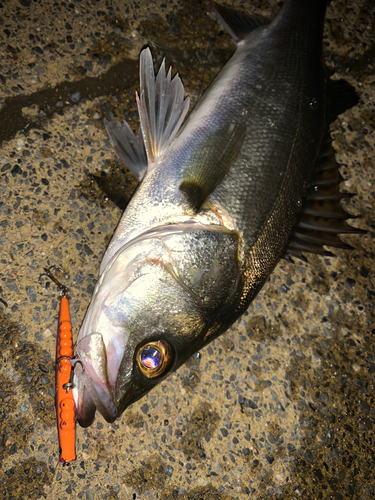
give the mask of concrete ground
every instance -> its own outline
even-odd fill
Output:
[[[54,408],[54,353],[59,294],[54,284],[44,289],[37,281],[44,266],[59,265],[68,277],[59,276],[70,288],[74,331],[76,335],[94,288],[102,255],[136,183],[133,177],[116,158],[101,123],[108,111],[136,122],[135,91],[138,87],[137,58],[142,47],[149,45],[158,64],[163,56],[179,72],[194,103],[233,50],[230,39],[208,12],[207,3],[194,1],[53,1],[14,0],[0,3],[0,141],[0,364],[0,491],[5,499],[227,499],[375,499],[375,412],[374,233],[343,238],[355,248],[351,251],[336,251],[337,258],[309,257],[309,264],[282,261],[246,314],[221,338],[215,341],[110,425],[98,416],[91,428],[78,430],[77,461],[66,467],[59,464]],[[359,195],[343,203],[359,218],[351,224],[374,230],[375,83],[374,4],[371,0],[333,0],[328,8],[324,43],[327,65],[337,78],[344,77],[354,85],[360,96],[360,104],[343,114],[332,126],[335,147],[345,181],[342,188]],[[246,9],[272,17],[279,7],[277,0],[252,0]]]

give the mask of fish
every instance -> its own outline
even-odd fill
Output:
[[[351,216],[340,206],[341,193],[339,185],[342,180],[331,143],[329,127],[338,115],[358,102],[356,91],[344,80],[330,80],[323,64],[322,45],[326,0],[287,0],[272,21],[259,16],[250,16],[212,2],[213,9],[235,44],[237,49],[187,117],[189,102],[179,76],[166,71],[164,60],[156,76],[149,47],[142,51],[140,57],[140,92],[136,94],[140,125],[136,135],[128,125],[109,118],[105,123],[114,150],[140,182],[118,225],[103,258],[96,287],[78,335],[73,383],[73,393],[79,425],[90,426],[97,410],[110,423],[119,417],[128,406],[141,398],[178,368],[191,356],[227,330],[248,308],[282,257],[305,259],[305,252],[333,255],[324,245],[350,249],[337,235],[362,232],[346,223]]]

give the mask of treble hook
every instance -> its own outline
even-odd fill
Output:
[[[65,285],[64,285],[52,274],[51,269],[55,269],[62,273],[63,273],[62,269],[55,265],[53,265],[48,268],[43,268],[44,272],[45,273],[41,273],[38,279],[39,285],[43,286],[41,279],[43,276],[47,276],[50,279],[57,285],[61,292],[61,296],[68,297],[69,295],[69,288]]]

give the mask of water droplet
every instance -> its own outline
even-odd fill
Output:
[[[316,98],[312,97],[311,99],[310,97],[310,101],[309,104],[312,109],[315,109],[317,107],[318,103]]]
[[[145,368],[152,369],[156,368],[160,364],[162,356],[160,351],[155,347],[153,346],[147,345],[143,350],[141,354],[141,361]]]

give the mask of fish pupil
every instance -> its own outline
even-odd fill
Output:
[[[161,353],[156,347],[147,345],[143,350],[141,354],[141,361],[144,366],[145,367],[149,369],[153,369],[159,366],[162,357]]]

